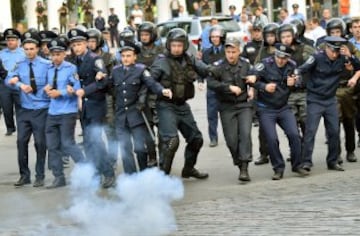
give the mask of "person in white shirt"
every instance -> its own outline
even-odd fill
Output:
[[[320,38],[326,35],[326,31],[320,26],[320,22],[318,18],[312,18],[309,23],[310,29],[309,33],[308,33],[307,37],[311,39],[315,42],[315,46],[316,45],[316,41]]]
[[[188,17],[189,16],[187,11],[185,10],[184,6],[180,5],[179,10],[179,15],[178,13],[179,17]]]
[[[143,12],[140,8],[138,4],[134,4],[134,7],[132,11],[131,10],[131,15],[134,16],[134,22],[136,26],[140,25],[142,23],[143,19]]]
[[[240,18],[240,22],[238,22],[239,28],[240,26],[240,30],[242,33],[243,41],[245,42],[250,41],[251,37],[251,31],[252,25],[250,21],[248,19],[248,15],[246,14],[241,14]]]

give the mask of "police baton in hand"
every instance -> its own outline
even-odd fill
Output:
[[[151,128],[150,124],[144,112],[145,111],[141,111],[141,114],[145,122],[147,128],[153,142],[154,141],[155,143],[155,136],[152,129]]]

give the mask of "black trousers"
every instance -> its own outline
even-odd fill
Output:
[[[18,156],[18,160],[20,175],[27,178],[30,178],[30,170],[28,166],[28,145],[31,135],[33,135],[34,139],[36,154],[36,166],[35,170],[37,179],[43,179],[45,176],[44,172],[45,170],[46,152],[46,148],[45,127],[48,111],[48,109],[44,109],[32,110],[21,108],[18,113],[17,126],[18,124],[17,142]]]

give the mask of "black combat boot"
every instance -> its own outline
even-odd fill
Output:
[[[185,163],[184,167],[182,171],[182,177],[185,178],[189,178],[191,177],[199,179],[205,179],[209,177],[208,173],[203,173],[199,171],[195,168],[194,168],[196,161],[197,160],[186,160]]]
[[[261,165],[269,163],[269,159],[268,156],[264,155],[262,155],[258,158],[259,159],[255,161],[255,165]]]
[[[248,171],[248,162],[242,162],[240,166],[239,164],[240,173],[238,179],[241,181],[250,181],[250,177]]]

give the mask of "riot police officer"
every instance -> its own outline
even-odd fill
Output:
[[[16,112],[20,109],[20,103],[19,92],[18,90],[14,90],[6,86],[4,82],[5,78],[1,78],[0,87],[1,92],[0,95],[1,104],[3,112],[7,131],[5,135],[8,136],[12,135],[16,130],[14,118],[14,107]],[[0,51],[0,58],[6,70],[9,71],[13,70],[17,62],[21,61],[25,59],[25,54],[23,49],[19,45],[21,34],[17,30],[9,28],[4,31],[4,35],[6,42],[7,47]]]
[[[182,29],[178,28],[174,28],[167,34],[166,48],[168,52],[164,55],[159,57],[150,68],[152,77],[157,80],[166,88],[170,88],[173,94],[172,100],[162,97],[158,99],[157,108],[159,120],[160,148],[162,160],[160,160],[161,164],[161,168],[166,174],[170,173],[174,156],[179,145],[178,128],[187,142],[185,150],[185,164],[182,173],[182,178],[187,178],[192,177],[200,179],[208,178],[208,174],[200,172],[194,167],[197,161],[198,155],[203,143],[202,135],[197,126],[187,100],[193,98],[195,92],[194,81],[203,77],[207,76],[208,72],[205,64],[186,53],[189,46],[189,41],[187,33]]]
[[[316,51],[313,47],[301,42],[298,34],[296,28],[291,24],[284,24],[279,27],[278,32],[278,36],[280,43],[281,43],[292,48],[293,52],[291,58],[298,65],[302,64]],[[298,124],[301,130],[302,137],[304,136],[306,127],[305,125],[306,119],[306,90],[304,84],[297,83],[292,90],[290,95],[288,99],[288,102],[294,113]],[[303,83],[306,83],[306,81],[310,75],[305,73],[303,76]]]
[[[289,141],[291,159],[292,171],[297,173],[301,176],[305,176],[309,173],[301,167],[301,145],[300,136],[297,127],[295,117],[287,103],[288,98],[290,94],[290,87],[294,87],[295,83],[295,78],[293,72],[295,68],[295,63],[290,60],[291,54],[293,52],[291,48],[282,44],[276,44],[275,56],[266,58],[259,63],[255,65],[255,73],[258,78],[254,86],[258,91],[257,105],[260,124],[268,144],[269,148],[270,159],[274,170],[273,180],[280,180],[283,176],[285,165],[282,155],[279,148],[279,143],[276,130],[277,123],[284,131]]]
[[[255,60],[255,64],[259,63],[263,59],[274,55],[275,51],[275,45],[277,42],[277,31],[279,27],[279,25],[275,23],[269,23],[264,27],[263,32],[263,44],[259,50],[259,52]],[[269,157],[268,159],[269,153],[268,148],[263,131],[261,126],[259,126],[259,132],[258,136],[259,142],[259,147],[260,157],[253,163],[256,165],[260,165],[269,163]],[[256,107],[256,102],[255,105]]]
[[[55,178],[51,185],[46,188],[54,188],[61,187],[66,185],[65,174],[64,176],[62,159],[63,153],[72,157],[75,162],[84,161],[84,156],[81,150],[76,144],[74,136],[78,110],[78,100],[75,91],[80,88],[80,81],[77,79],[76,66],[65,60],[67,47],[66,43],[58,38],[50,40],[47,47],[50,51],[53,64],[50,67],[47,74],[48,82],[44,89],[47,94],[51,99],[46,124],[46,140],[48,149],[49,165]]]
[[[251,41],[249,42],[245,45],[241,56],[249,59],[251,65],[254,65],[256,58],[257,57],[261,47],[263,44],[263,38],[262,31],[264,26],[263,25],[261,22],[257,22],[252,26],[251,35]]]
[[[339,150],[339,121],[336,98],[336,91],[338,87],[342,71],[346,69],[347,60],[351,61],[352,66],[356,71],[360,69],[360,62],[350,51],[347,46],[343,46],[347,41],[341,37],[331,36],[325,37],[325,51],[313,55],[302,65],[298,69],[300,73],[308,72],[312,75],[307,82],[307,111],[306,128],[304,140],[304,169],[310,170],[312,166],[312,157],[316,132],[321,118],[324,117],[325,124],[328,141],[328,153],[326,158],[327,166],[329,170],[343,171],[344,169],[339,165],[337,161]]]
[[[147,91],[147,85],[156,94],[160,95],[165,94],[171,97],[170,89],[163,89],[163,87],[152,79],[148,70],[146,70],[146,65],[135,63],[136,55],[140,52],[140,48],[132,42],[126,41],[120,49],[122,57],[122,64],[115,67],[112,72],[112,78],[111,82],[114,87],[116,100],[116,111],[115,120],[116,132],[120,144],[121,156],[125,173],[131,174],[137,171],[133,153],[135,152],[138,164],[140,170],[144,170],[148,166],[147,155],[147,150],[146,139],[148,130],[145,124],[144,113]]]
[[[106,115],[106,82],[107,78],[106,69],[103,60],[96,54],[87,48],[87,44],[88,36],[86,32],[78,29],[73,29],[68,32],[68,37],[70,41],[73,51],[76,56],[76,60],[79,78],[82,88],[77,90],[76,95],[82,100],[80,107],[84,133],[84,146],[86,157],[88,160],[94,164],[99,174],[105,175],[101,186],[104,188],[108,188],[114,185],[115,181],[115,176],[111,160],[108,158],[104,140],[100,139],[102,132],[104,123],[104,119]]]
[[[212,45],[211,47],[204,50],[202,57],[203,62],[207,64],[211,64],[225,57],[225,50],[224,45],[226,37],[226,33],[223,27],[216,25],[211,28],[209,32],[209,41]],[[208,87],[206,95],[207,107],[208,130],[210,141],[209,147],[214,147],[218,145],[218,135],[217,128],[218,124],[219,108],[218,100],[215,92],[209,87]]]
[[[23,36],[23,45],[26,55],[25,59],[17,63],[15,67],[9,74],[6,82],[15,89],[20,90],[20,94],[21,108],[18,113],[17,119],[18,131],[17,138],[18,160],[20,174],[20,178],[14,185],[18,187],[31,183],[31,177],[30,170],[28,166],[28,145],[31,135],[33,135],[36,149],[36,179],[33,185],[35,187],[40,187],[44,185],[45,171],[46,149],[45,127],[50,100],[44,90],[47,79],[47,73],[50,66],[50,61],[44,59],[38,56],[41,39],[37,33],[26,32]]]
[[[155,24],[151,22],[144,22],[139,25],[137,33],[138,41],[141,45],[140,52],[137,56],[136,62],[141,63],[147,66],[147,67],[151,66],[154,61],[158,55],[164,53],[164,48],[161,46],[155,44],[158,38],[157,29]],[[150,91],[148,91],[146,102],[145,110],[144,111],[148,120],[152,130],[151,132],[154,133],[154,126],[158,124],[158,119],[156,111],[156,102],[157,96]],[[157,156],[156,149],[155,140],[153,140],[152,135],[147,135],[148,163],[149,166],[157,166]]]
[[[305,25],[303,20],[299,19],[294,19],[290,21],[290,24],[294,25],[296,28],[296,33],[295,37],[298,42],[298,43],[302,43],[307,45],[311,47],[315,46],[314,45],[314,41],[305,37],[304,35],[305,31]]]
[[[253,105],[251,101],[254,95],[253,87],[248,89],[247,82],[243,79],[249,74],[250,69],[250,65],[247,59],[240,57],[240,40],[232,37],[226,40],[225,45],[225,59],[214,62],[215,68],[212,69],[212,75],[207,82],[208,87],[214,91],[219,101],[220,113],[221,120],[226,143],[231,153],[234,165],[239,167],[240,171],[239,180],[244,181],[250,181],[248,170],[248,164],[252,159],[252,152],[251,133],[253,110]],[[256,78],[252,81],[255,82]]]

